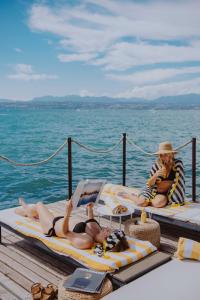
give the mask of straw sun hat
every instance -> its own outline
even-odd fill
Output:
[[[178,152],[179,151],[174,150],[172,144],[170,142],[166,141],[159,144],[159,146],[158,151],[153,154],[159,155],[162,154],[174,153],[174,154]]]

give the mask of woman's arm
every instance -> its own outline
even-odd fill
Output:
[[[87,211],[88,219],[94,219],[94,216],[93,207],[94,206],[93,202],[91,202],[87,204]]]
[[[154,185],[155,184],[158,177],[163,176],[166,174],[166,168],[163,166],[159,168],[154,174],[154,175],[151,176],[147,181],[147,185],[150,187]]]
[[[62,229],[64,234],[66,234],[69,230],[69,219],[71,214],[72,208],[73,210],[72,200],[68,200],[66,204],[66,210],[63,221]]]

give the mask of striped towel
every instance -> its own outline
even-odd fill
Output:
[[[189,258],[187,259],[192,259],[200,261],[200,243],[193,240],[188,239],[184,238],[180,237],[182,238],[179,238],[177,251],[176,253],[176,257],[178,257],[180,259]]]
[[[66,239],[55,237],[45,237],[42,231],[39,223],[28,219],[24,218],[24,220],[16,221],[16,229],[23,234],[30,237],[36,238],[44,243],[48,247],[52,250],[63,255],[70,256],[87,267],[93,269],[100,271],[113,271],[127,265],[140,259],[157,250],[152,244],[147,241],[140,241],[133,238],[128,238],[130,248],[125,251],[121,252],[106,252],[106,255],[102,257],[98,257],[97,255],[93,253],[93,249],[85,250],[81,250],[76,248],[72,246],[70,242]]]
[[[139,194],[139,190],[135,188],[131,188],[120,185],[119,185],[108,183],[109,184],[105,184],[101,192],[100,196],[100,200],[103,200],[105,204],[112,213],[113,213],[113,211],[117,206],[120,207],[120,205],[129,208],[130,206],[132,207],[134,203],[132,198],[137,195]],[[122,212],[126,212],[124,211],[122,210]]]

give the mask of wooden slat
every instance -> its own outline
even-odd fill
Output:
[[[3,287],[3,286],[0,285],[0,299],[3,300],[18,300],[18,298],[17,298]]]
[[[35,250],[30,244],[25,242],[26,241],[18,241],[17,238],[13,237],[9,237],[9,240],[3,238],[3,242],[6,242],[6,247],[13,250],[14,251],[19,254],[27,260],[30,261],[39,267],[43,269],[46,273],[56,277],[59,279],[62,279],[64,274],[65,276],[67,272],[63,272],[58,269],[53,267],[55,266],[51,264],[49,255],[43,255],[42,255],[41,251],[37,249]],[[29,252],[33,250],[33,253]],[[44,261],[44,256],[45,256],[45,260]]]
[[[6,265],[5,263],[1,262],[0,263],[0,269],[2,274],[3,274],[17,284],[23,287],[28,291],[30,291],[33,283],[34,282],[26,278],[22,275],[12,268]]]
[[[64,262],[59,261],[61,260],[56,259],[52,259],[52,256],[51,256],[37,248],[38,247],[33,247],[30,243],[21,240],[18,236],[13,234],[12,238],[11,235],[9,238],[10,242],[16,243],[14,245],[19,251],[23,251],[24,252],[32,258],[37,259],[38,263],[42,265],[44,269],[45,268],[51,269],[51,272],[56,272],[58,277],[62,276],[62,277],[70,274],[74,271],[74,267],[70,266],[69,266]]]
[[[52,282],[58,283],[59,279],[51,274],[51,273],[46,271],[29,259],[28,259],[24,256],[9,248],[4,246],[5,245],[0,245],[0,260],[1,258],[1,253],[5,254],[7,256],[11,259],[13,259],[22,266],[26,268],[26,272],[29,272],[29,270],[41,276],[39,277],[44,279],[48,277],[48,279],[51,283]]]
[[[40,282],[44,285],[47,285],[48,283],[48,281],[44,278],[40,276],[41,275],[35,273],[28,268],[28,266],[26,267],[22,265],[18,262],[16,260],[15,255],[12,255],[15,257],[11,258],[7,255],[2,252],[0,248],[0,261],[5,263],[8,266],[16,270],[17,270],[17,272],[21,274],[28,279],[33,281],[34,282]]]
[[[23,288],[11,280],[6,276],[4,274],[0,273],[0,278],[1,286],[2,286],[13,295],[13,299],[17,298],[18,299],[23,300],[27,300],[31,299],[30,293],[28,292]]]

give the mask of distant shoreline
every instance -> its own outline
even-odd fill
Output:
[[[0,99],[0,108],[51,108],[82,109],[97,109],[101,108],[112,109],[123,109],[146,110],[200,110],[200,94],[189,94],[185,95],[163,97],[157,98],[159,99],[149,100],[136,98],[130,99],[102,97],[83,97],[76,95],[62,97],[46,96],[26,101],[9,100],[5,99]]]

